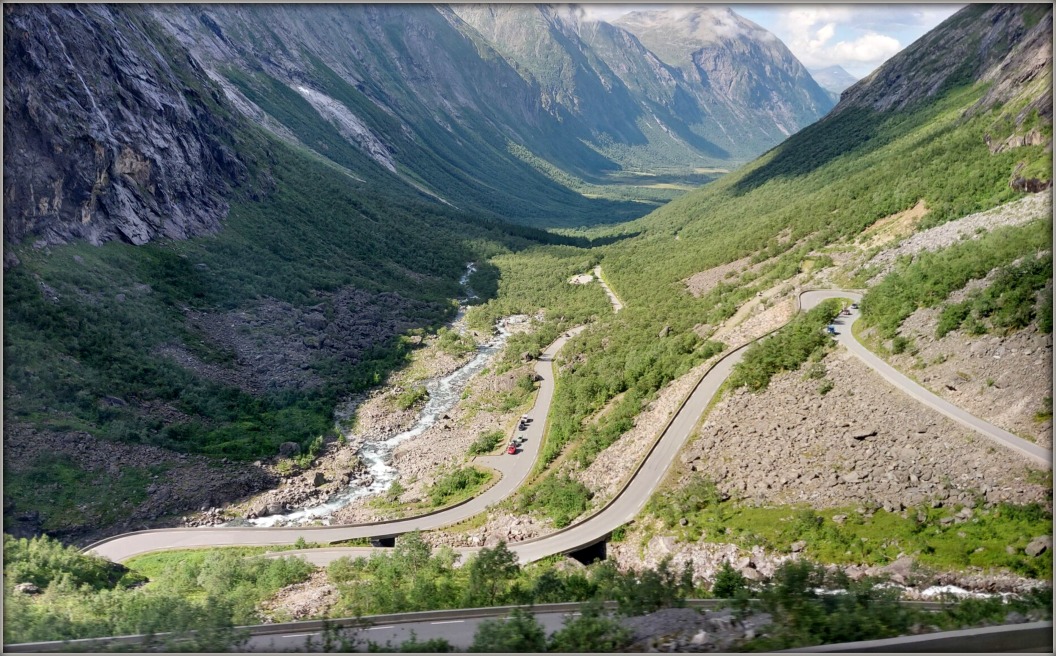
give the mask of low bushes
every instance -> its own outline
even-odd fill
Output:
[[[803,314],[797,315],[790,323],[768,338],[756,343],[747,350],[742,361],[735,366],[728,383],[731,389],[746,386],[753,391],[766,389],[772,376],[783,371],[797,370],[801,364],[809,359],[819,360],[832,341],[823,331],[825,327],[837,316],[842,306],[839,300],[831,299]]]

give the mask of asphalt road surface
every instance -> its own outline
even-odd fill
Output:
[[[849,316],[837,319],[837,331],[836,340],[855,356],[875,371],[889,383],[917,401],[935,410],[990,439],[1027,457],[1034,462],[1051,468],[1052,452],[974,416],[936,395],[892,367],[866,348],[853,336],[852,326],[860,317],[860,310],[854,309]],[[828,298],[849,298],[856,303],[861,300],[861,293],[836,290],[806,291],[801,298],[803,311],[809,310]]]
[[[475,634],[481,622],[497,618],[469,618],[374,626],[361,629],[342,630],[341,635],[350,640],[354,640],[356,651],[367,651],[368,641],[384,646],[388,643],[395,647],[412,638],[412,631],[416,640],[445,639],[458,651],[466,651],[472,643]],[[324,636],[321,632],[252,637],[241,651],[259,652],[304,651],[310,638],[314,651],[319,651]],[[579,616],[580,612],[570,613],[540,613],[534,614],[548,636],[562,627],[566,617]]]
[[[136,555],[161,550],[202,547],[291,545],[301,537],[310,542],[330,542],[358,538],[390,537],[415,530],[434,529],[472,517],[511,495],[523,482],[538,456],[555,387],[553,357],[571,337],[579,333],[585,327],[577,327],[559,338],[542,352],[535,365],[535,371],[541,379],[535,404],[528,414],[532,420],[521,434],[527,438],[516,455],[479,457],[474,461],[502,473],[500,480],[480,495],[462,504],[431,514],[404,520],[334,527],[210,527],[157,529],[123,534],[91,545],[87,550],[119,563]]]
[[[552,357],[566,343],[564,336],[551,344],[535,367],[542,379],[523,453],[485,458],[480,461],[503,472],[501,480],[486,492],[464,504],[431,515],[384,523],[338,527],[270,528],[216,528],[164,529],[126,534],[92,546],[91,551],[119,562],[137,554],[163,549],[236,545],[289,545],[302,536],[308,541],[325,542],[355,538],[393,536],[404,532],[437,528],[472,516],[512,494],[522,484],[538,454],[554,387]],[[692,432],[713,397],[750,344],[728,353],[704,375],[625,488],[623,492],[597,513],[583,521],[547,536],[510,545],[524,564],[557,553],[569,553],[604,539],[611,531],[633,519],[641,511]],[[975,417],[940,398],[892,368],[862,346],[852,335],[851,326],[860,316],[856,310],[839,327],[836,340],[893,385],[920,402],[1040,464],[1051,467],[1051,452]],[[321,566],[341,556],[369,553],[370,548],[328,548],[281,552],[284,555],[299,555]],[[805,311],[830,298],[860,299],[860,293],[842,290],[805,291],[799,299]],[[461,554],[473,553],[477,549],[460,549]]]

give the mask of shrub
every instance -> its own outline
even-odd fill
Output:
[[[715,581],[712,587],[712,593],[715,597],[722,598],[734,598],[741,592],[747,589],[748,585],[747,580],[741,573],[733,568],[728,561],[724,561],[719,571],[716,575]]]
[[[662,521],[667,528],[672,528],[679,523],[681,519],[691,517],[699,511],[718,505],[723,498],[715,483],[706,478],[697,476],[679,488],[656,495],[652,498],[647,506],[647,511]]]
[[[522,494],[521,501],[522,512],[534,509],[538,510],[551,518],[558,529],[567,526],[571,521],[585,512],[593,493],[581,483],[573,480],[567,473],[559,475],[555,474],[548,477],[540,484],[533,489],[527,490]]]
[[[544,630],[534,616],[520,609],[514,609],[509,617],[503,620],[485,620],[479,625],[468,652],[500,653],[541,652],[546,650],[546,638]]]
[[[394,479],[386,492],[386,499],[393,503],[397,502],[399,498],[407,491],[398,479]]]
[[[3,542],[4,580],[10,584],[26,582],[45,588],[53,581],[64,579],[75,587],[86,586],[98,590],[114,587],[128,570],[123,566],[99,557],[81,553],[76,547],[64,545],[46,535],[32,538],[15,538],[5,533]]]
[[[912,340],[900,335],[896,335],[892,341],[892,348],[891,350],[893,354],[900,354],[906,351],[912,345]]]
[[[413,386],[402,391],[396,398],[396,406],[401,410],[406,410],[429,398],[429,394],[425,387],[421,386]]]
[[[505,438],[505,434],[500,430],[496,430],[480,434],[476,440],[471,444],[468,450],[469,455],[474,456],[487,454],[493,451]]]
[[[746,352],[741,362],[736,365],[729,379],[731,390],[746,385],[751,391],[758,391],[767,387],[772,376],[783,371],[793,371],[810,358],[818,359],[832,341],[822,330],[838,315],[841,305],[837,299],[829,299],[805,314],[797,315],[790,323],[768,338],[751,346]]]
[[[463,467],[441,475],[429,488],[427,492],[433,507],[441,506],[455,499],[468,496],[471,492],[487,482],[492,475],[475,467]]]
[[[612,653],[620,651],[629,645],[633,635],[629,629],[620,625],[618,621],[606,615],[601,604],[589,603],[581,606],[581,614],[577,617],[566,617],[563,626],[550,637],[549,650],[553,652],[580,653]]]

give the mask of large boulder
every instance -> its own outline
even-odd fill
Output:
[[[1052,548],[1052,536],[1042,536],[1033,538],[1024,550],[1027,555],[1034,557],[1041,555],[1046,551]]]
[[[284,512],[285,508],[283,504],[279,502],[272,502],[265,507],[261,515],[275,515],[280,514]]]
[[[278,453],[280,457],[291,457],[299,455],[301,451],[301,448],[299,444],[295,442],[284,442],[279,447]]]
[[[304,322],[307,327],[313,330],[321,330],[325,329],[328,323],[324,315],[318,312],[312,312],[304,317]]]

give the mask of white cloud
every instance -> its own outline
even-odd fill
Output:
[[[839,64],[856,76],[864,76],[898,51],[960,9],[960,5],[890,5],[735,5],[734,10],[768,29],[784,42],[798,59],[811,68],[820,68]]]
[[[960,9],[963,5],[942,4],[938,5],[794,5],[766,4],[748,5],[733,3],[733,11],[756,22],[779,38],[803,64],[811,68],[819,68],[839,64],[858,77],[866,75],[904,47]],[[611,21],[630,10],[644,11],[679,8],[678,4],[586,4],[582,5],[588,19]]]
[[[875,66],[881,63],[900,51],[903,47],[898,40],[882,34],[871,33],[862,36],[853,41],[840,41],[832,46],[831,53],[838,60],[848,62],[867,64]]]
[[[815,36],[816,38],[808,42],[809,47],[816,49],[820,48],[834,36],[835,32],[835,24],[830,22],[826,24],[816,32]]]

